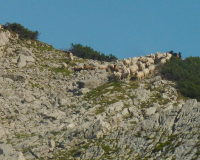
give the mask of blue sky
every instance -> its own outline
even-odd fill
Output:
[[[7,1],[1,0],[0,11],[1,9],[0,23],[4,25],[7,21],[11,23],[16,22],[33,31],[37,30],[41,33],[39,39],[41,41],[53,45],[56,49],[69,48],[71,43],[86,45],[91,47],[95,50],[107,54],[113,54],[120,59],[148,54],[157,52],[165,52],[171,50],[175,52],[181,52],[183,57],[195,56],[199,56],[200,52],[200,1],[196,0],[123,0],[47,0],[9,0]]]

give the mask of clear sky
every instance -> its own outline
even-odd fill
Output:
[[[164,52],[172,50],[175,52],[181,52],[183,57],[195,56],[199,56],[200,52],[200,0],[0,0],[0,23],[4,24],[8,22],[12,23],[16,22],[33,31],[37,30],[41,33],[39,39],[41,41],[53,45],[56,49],[69,48],[71,43],[77,44],[79,43],[85,46],[89,46],[95,50],[105,54],[113,54],[120,59],[148,54],[157,52]]]

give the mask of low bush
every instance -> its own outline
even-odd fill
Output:
[[[62,50],[65,52],[69,51],[73,53],[75,56],[87,59],[90,59],[102,61],[109,61],[107,62],[113,61],[118,59],[113,55],[112,54],[106,55],[103,53],[101,53],[92,49],[91,47],[87,46],[85,46],[85,47],[80,44],[73,44],[72,42],[71,47],[69,50]]]
[[[19,38],[24,39],[38,39],[39,35],[39,32],[37,31],[32,31],[26,28],[25,27],[18,23],[11,23],[7,22],[3,27],[4,27],[4,29],[15,32],[15,33],[19,34]]]
[[[197,99],[199,102],[200,98],[200,69],[199,71],[200,65],[200,57],[191,57],[184,59],[186,60],[180,60],[182,59],[173,56],[170,61],[169,61],[162,67],[161,72],[163,76],[170,80],[174,80],[177,81],[177,87],[178,89],[184,96]]]

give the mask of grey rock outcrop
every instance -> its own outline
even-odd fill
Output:
[[[90,78],[90,79],[79,81],[78,82],[79,88],[87,88],[91,89],[96,87],[100,85],[100,81],[96,78]]]
[[[15,149],[11,146],[13,145],[2,143],[0,143],[0,160],[25,160],[25,159],[22,153],[20,152],[15,151]]]
[[[200,102],[194,99],[185,100],[180,98],[175,87],[176,83],[161,78],[161,76],[152,76],[141,81],[130,80],[110,81],[108,77],[113,73],[107,69],[100,70],[98,66],[111,64],[123,67],[123,61],[119,60],[114,62],[103,62],[92,60],[87,60],[74,56],[73,62],[70,62],[64,52],[55,49],[49,45],[38,41],[17,39],[17,36],[9,32],[0,31],[0,88],[0,159],[14,160],[35,159],[200,159],[199,153],[200,147],[199,132],[200,110]],[[76,72],[73,69],[74,66],[84,66],[84,64],[93,66],[96,70],[83,70]],[[159,75],[158,70],[155,75]]]
[[[98,159],[103,155],[104,151],[101,147],[95,146],[92,147],[87,150],[86,149],[86,153],[82,155],[81,159],[93,159],[91,158],[95,159]]]
[[[19,68],[25,67],[28,61],[29,62],[33,62],[34,64],[35,60],[34,58],[30,56],[25,56],[24,54],[20,54],[22,55],[19,55],[18,61],[17,59],[18,64],[17,64]]]

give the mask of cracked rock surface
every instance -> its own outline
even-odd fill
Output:
[[[1,29],[0,34],[0,145],[0,160],[63,159],[160,159],[200,159],[200,146],[199,127],[200,115],[200,103],[193,99],[187,99],[180,96],[177,91],[175,83],[161,78],[158,72],[141,81],[132,80],[128,81],[109,81],[110,71],[97,69],[103,62],[74,57],[74,62],[69,61],[66,53],[55,49],[50,45],[37,41],[18,40],[17,36]],[[82,66],[85,64],[90,65],[96,68],[96,70],[82,70],[74,73],[73,66]],[[112,63],[119,63],[121,66],[121,60]],[[63,68],[63,63],[67,64]]]

